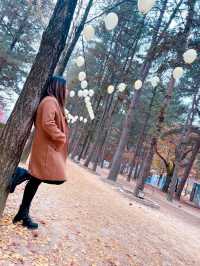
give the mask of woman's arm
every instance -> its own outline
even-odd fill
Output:
[[[41,107],[42,127],[46,133],[50,136],[52,140],[56,142],[57,144],[62,146],[63,145],[66,143],[66,136],[58,127],[55,120],[55,117],[58,110],[57,104],[55,103],[54,99],[49,99],[43,102]]]

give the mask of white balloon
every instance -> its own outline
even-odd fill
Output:
[[[155,87],[159,84],[160,80],[158,76],[156,76],[152,78],[151,81],[152,86]]]
[[[91,106],[87,104],[86,103],[86,107],[88,111],[88,112],[93,111],[92,106]]]
[[[118,86],[118,90],[121,92],[123,92],[126,88],[126,84],[124,83],[120,83]]]
[[[85,61],[83,56],[79,56],[78,58],[77,56],[76,63],[78,67],[82,67],[84,65]]]
[[[79,119],[81,122],[83,119],[82,115]]]
[[[111,94],[114,92],[114,86],[113,85],[109,85],[107,89],[107,91],[110,95]]]
[[[91,98],[94,94],[94,90],[90,89],[89,91],[89,95]]]
[[[70,97],[74,97],[75,96],[75,92],[73,91],[74,90],[70,91]]]
[[[81,71],[78,76],[80,81],[82,81],[86,79],[86,73],[82,71]]]
[[[139,90],[142,86],[143,85],[141,80],[137,80],[134,84],[134,86],[135,90]]]
[[[91,120],[94,120],[95,117],[93,113],[90,115]]]
[[[94,28],[90,25],[89,25],[85,26],[85,27],[83,31],[83,35],[86,41],[90,41],[94,36],[95,32]]]
[[[91,105],[90,104],[86,104],[86,106],[88,110],[88,111],[93,110]]]
[[[87,118],[84,118],[83,122],[86,123],[87,123]]]
[[[78,93],[78,97],[83,97],[83,90],[79,90]]]
[[[106,16],[104,20],[106,29],[109,31],[114,29],[118,24],[118,15],[116,13],[112,12],[110,13]]]
[[[83,89],[87,88],[88,84],[89,83],[85,80],[81,81],[81,88]],[[87,96],[87,95],[86,94],[86,96]]]
[[[196,60],[197,56],[197,51],[194,49],[190,49],[188,50],[183,54],[183,58],[185,62],[185,63],[190,64],[191,64]]]
[[[92,121],[94,118],[94,114],[93,109],[91,103],[92,102],[87,102],[86,105],[90,118]]]
[[[89,90],[85,89],[83,91],[83,97],[87,97],[88,95],[88,91]]]
[[[150,11],[155,4],[156,0],[138,0],[138,8],[141,13],[146,14]]]
[[[87,96],[85,98],[85,103],[86,103],[90,102],[90,98],[91,97]]]
[[[183,73],[183,68],[181,67],[176,67],[173,72],[173,76],[175,80],[180,79],[182,77]]]

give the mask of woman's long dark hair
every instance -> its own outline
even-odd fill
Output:
[[[42,99],[47,96],[53,96],[57,99],[63,113],[64,114],[65,101],[66,95],[66,80],[62,77],[58,76],[55,76],[51,77],[47,84],[45,91],[43,95]]]

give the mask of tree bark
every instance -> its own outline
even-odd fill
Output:
[[[63,52],[63,53],[60,59],[56,69],[56,74],[59,75],[63,75],[64,72],[71,55],[81,34],[82,30],[83,32],[84,26],[91,8],[93,3],[93,0],[89,0],[88,4],[85,11],[82,19],[79,25],[76,29],[72,40],[68,48],[67,46],[65,51],[65,48]]]
[[[34,130],[29,136],[25,146],[21,157],[21,160],[23,163],[27,163],[26,162],[31,151],[32,143],[34,135]]]
[[[192,154],[189,162],[185,169],[183,176],[181,179],[181,180],[178,186],[177,190],[175,194],[175,198],[178,200],[180,200],[181,196],[183,190],[190,173],[191,170],[194,162],[198,153],[200,149],[200,141],[198,142],[197,142],[192,152]]]
[[[9,180],[18,164],[25,144],[30,132],[33,122],[33,118],[40,100],[40,99],[48,80],[53,73],[54,70],[64,46],[71,22],[75,8],[76,8],[77,0],[72,1],[68,0],[58,0],[48,26],[44,32],[42,38],[39,51],[32,66],[31,70],[27,78],[20,96],[8,121],[1,135],[0,144],[0,150],[1,154],[0,163],[0,215],[2,214],[8,194],[7,187],[10,180]]]

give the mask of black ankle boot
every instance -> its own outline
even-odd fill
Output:
[[[15,190],[16,186],[20,184],[25,181],[30,179],[30,176],[27,170],[20,167],[19,166],[16,170],[16,171],[13,175],[9,185],[8,188],[9,193],[13,193]]]
[[[16,216],[14,217],[13,222],[15,224],[22,221],[22,224],[23,226],[33,230],[36,229],[38,229],[38,224],[33,222],[31,218],[28,213],[29,213],[29,209],[27,208],[22,207],[24,206],[20,206],[20,208]]]

